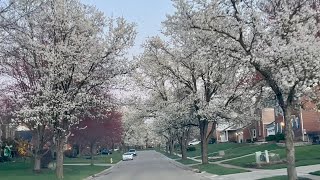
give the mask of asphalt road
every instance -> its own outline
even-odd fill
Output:
[[[123,161],[119,163],[112,168],[101,175],[93,179],[96,180],[208,180],[200,176],[200,175],[188,170],[179,167],[170,160],[163,155],[155,151],[138,151],[138,155],[131,161]]]

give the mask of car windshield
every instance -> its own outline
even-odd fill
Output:
[[[137,150],[131,149],[130,148],[129,152],[135,152]]]
[[[123,154],[125,155],[131,155],[131,153],[127,153],[129,152],[125,153]]]

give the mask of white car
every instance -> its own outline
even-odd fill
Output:
[[[122,156],[122,160],[124,161],[129,160],[133,160],[133,154],[128,152],[126,154],[125,152]]]
[[[202,141],[194,140],[190,142],[189,143],[190,147],[192,145],[196,145],[200,143]]]

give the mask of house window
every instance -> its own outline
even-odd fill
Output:
[[[256,129],[253,129],[252,132],[252,137],[255,138],[256,138]]]
[[[301,118],[297,117],[295,119],[295,124],[297,129],[301,128],[300,127],[300,119]]]

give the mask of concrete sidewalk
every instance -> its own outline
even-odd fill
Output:
[[[221,163],[227,161],[231,160],[245,157],[250,156],[253,154],[249,154],[247,155],[246,155],[234,158],[228,159],[223,160],[214,162],[209,162],[209,164],[215,164],[223,167],[228,168],[240,169],[248,171],[259,171],[262,169],[246,168],[238,166],[236,166],[228,164],[223,164]],[[194,157],[187,157],[187,158],[195,161],[199,163],[197,164],[201,164],[202,160],[197,159]],[[179,154],[175,154],[180,157],[182,156]]]
[[[222,175],[220,176],[212,174],[205,173],[205,177],[215,180],[249,180],[247,179],[254,180],[271,177],[287,175],[287,170],[286,168],[280,169],[268,170],[262,169],[246,168],[222,163],[224,162],[245,157],[255,155],[253,154],[248,154],[242,156],[224,160],[213,162],[209,162],[210,164],[214,164],[228,168],[234,168],[246,170],[251,171],[251,172],[240,173],[227,175]],[[319,180],[320,180],[320,176],[316,176],[308,174],[311,172],[318,171],[320,170],[320,164],[315,165],[303,166],[297,167],[297,172],[299,177],[305,177],[310,179]],[[197,159],[193,157],[189,157],[187,158],[195,161],[201,163],[201,160]],[[181,157],[181,154],[176,154],[176,155]]]
[[[91,165],[90,163],[69,163],[65,164],[62,165],[66,166],[86,166]],[[96,166],[113,166],[116,164],[110,164],[98,163],[94,163],[93,165]]]
[[[246,180],[250,179],[251,180],[255,180],[263,178],[267,178],[269,177],[286,175],[287,174],[287,170],[285,169],[278,169],[274,170],[258,170],[260,171],[242,173],[226,175],[218,176],[210,179],[219,180]],[[311,179],[318,180],[320,179],[320,176],[314,176],[309,174],[310,172],[319,171],[320,169],[320,164],[316,165],[304,166],[297,167],[298,176],[301,177],[306,177]]]

